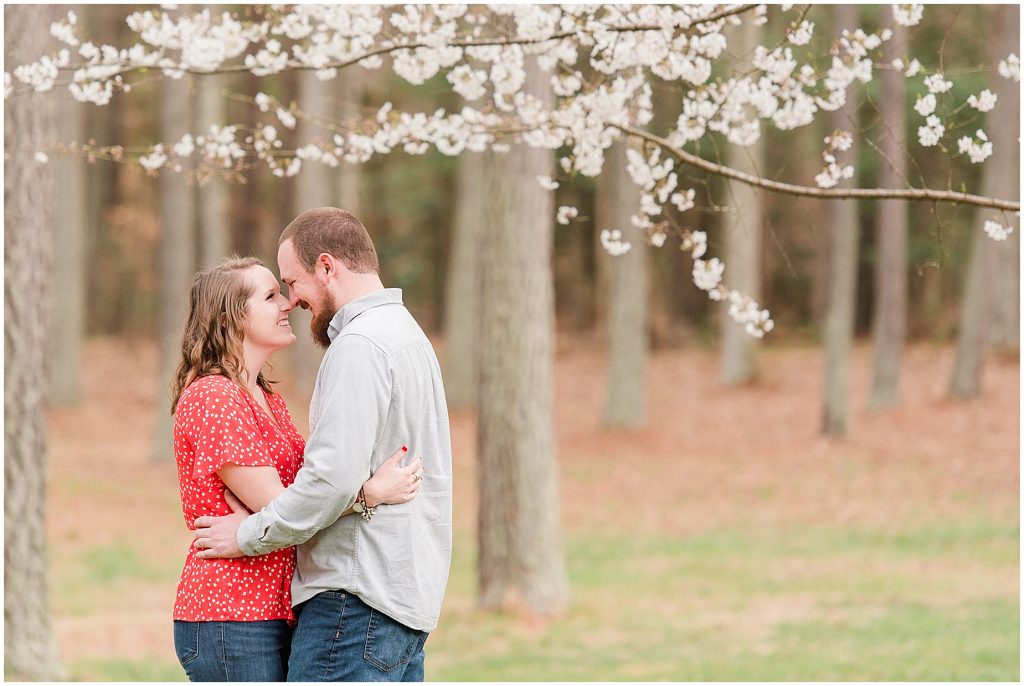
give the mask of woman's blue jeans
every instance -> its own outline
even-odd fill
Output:
[[[285,681],[292,634],[292,629],[285,620],[253,621],[216,621],[194,622],[174,620],[174,640],[177,656],[191,682],[220,681],[266,682]]]

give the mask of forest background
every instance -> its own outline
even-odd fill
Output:
[[[187,253],[188,275],[228,252],[258,256],[275,272],[277,235],[293,216],[312,206],[337,205],[353,211],[367,225],[379,251],[384,284],[403,289],[406,304],[434,341],[450,384],[456,486],[453,570],[440,627],[428,644],[427,677],[434,680],[945,679],[1014,680],[1019,676],[1019,232],[986,261],[975,259],[980,211],[963,206],[869,201],[838,203],[853,208],[855,282],[848,404],[841,431],[829,430],[822,335],[832,307],[835,208],[821,201],[745,190],[716,177],[703,177],[689,220],[708,232],[709,254],[729,254],[728,235],[760,236],[749,262],[730,261],[772,314],[776,328],[762,340],[735,343],[736,325],[691,282],[691,261],[671,234],[660,249],[635,243],[628,256],[612,258],[602,246],[601,229],[626,226],[636,202],[621,163],[596,178],[561,178],[551,205],[578,207],[579,217],[554,227],[552,260],[532,266],[552,273],[556,330],[553,411],[561,547],[570,591],[551,613],[511,600],[490,608],[480,598],[476,373],[463,367],[481,333],[472,309],[476,289],[454,284],[480,257],[456,250],[458,232],[481,228],[490,201],[480,156],[447,157],[432,149],[426,155],[393,154],[281,180],[262,168],[197,186],[176,175],[108,161],[72,162],[54,154],[55,266],[49,393],[46,520],[51,624],[63,675],[86,680],[183,680],[170,639],[170,606],[190,535],[182,520],[168,432],[166,359],[185,292],[168,258]],[[380,101],[427,112],[460,104],[442,75],[416,88],[385,71],[367,75],[324,83],[295,72],[184,79],[170,95],[157,78],[99,109],[61,96],[56,138],[135,146],[218,121],[254,121],[255,108],[233,95],[266,92],[304,112],[376,108]],[[988,41],[1004,17],[996,6],[932,6],[908,39],[910,55],[941,55],[958,102],[992,84]],[[890,271],[906,278],[905,337],[895,397],[879,400],[876,353],[880,281]],[[821,141],[833,129],[823,120],[793,133],[767,129],[756,159],[767,177],[811,180],[821,169]],[[987,272],[1001,295],[980,345],[977,384],[958,393],[953,380],[971,270]],[[861,86],[854,116],[857,185],[875,188],[887,169],[867,141],[884,138],[882,81]],[[318,355],[307,338],[272,360],[282,392],[302,431]],[[981,169],[934,148],[915,148],[908,162],[928,187],[980,187]],[[93,36],[115,45],[129,38],[123,19],[135,6],[75,6]],[[885,265],[878,237],[888,211],[905,215],[907,250],[898,266]],[[676,119],[671,88],[654,89],[656,122]],[[907,137],[916,138],[915,91],[899,97]],[[639,354],[613,342],[621,327],[644,331]],[[889,22],[888,7],[866,6],[857,10],[868,27]],[[704,155],[726,161],[729,146],[709,135]],[[813,6],[806,16],[828,27],[834,10]],[[782,33],[786,20],[770,17],[765,33]],[[308,327],[302,313],[293,314],[296,332]],[[615,296],[631,286],[632,307]]]

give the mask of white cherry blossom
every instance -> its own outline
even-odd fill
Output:
[[[897,24],[908,27],[917,25],[923,17],[924,6],[920,4],[893,4],[892,9],[893,19]]]
[[[920,98],[919,96],[915,103],[914,108],[920,115],[925,117],[934,113],[937,104],[937,100],[934,94],[929,93]]]
[[[989,237],[996,241],[1006,241],[1013,232],[1013,226],[1005,226],[993,220],[986,220],[984,223],[984,230]]]
[[[567,206],[560,206],[558,209],[556,218],[558,223],[562,225],[569,225],[570,222],[577,217],[579,213],[577,207]]]
[[[998,66],[998,73],[1005,78],[1012,79],[1018,82],[1020,81],[1020,62],[1019,58],[1015,53],[1011,53],[1006,59],[1001,60]]]
[[[163,153],[163,145],[157,144],[149,155],[144,156],[139,159],[139,164],[149,171],[152,172],[162,167],[168,160],[167,155]]]
[[[936,73],[929,76],[925,77],[924,82],[930,93],[943,93],[949,91],[953,85],[952,81],[947,80],[942,73]]]
[[[936,146],[946,129],[937,115],[929,115],[926,119],[926,125],[918,128],[918,136],[920,144],[925,147]]]
[[[712,258],[707,261],[699,259],[694,260],[694,264],[692,272],[695,285],[702,290],[709,291],[716,289],[721,282],[724,271],[724,264],[717,258]]]
[[[989,112],[994,108],[999,96],[986,89],[976,96],[972,94],[968,99],[968,103],[980,112]]]
[[[973,138],[966,136],[961,137],[958,141],[958,146],[959,152],[968,154],[972,163],[977,164],[981,163],[991,155],[993,151],[992,143],[988,140],[987,136],[983,130],[979,129],[976,132],[977,141]]]
[[[620,230],[612,230],[604,229],[599,236],[603,247],[611,256],[620,256],[631,250],[631,243],[622,241],[622,234]]]

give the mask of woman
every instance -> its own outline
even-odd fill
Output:
[[[285,404],[261,371],[271,354],[295,341],[287,317],[291,308],[274,275],[255,258],[232,258],[198,275],[192,286],[189,316],[182,339],[182,356],[173,385],[174,443],[184,515],[190,530],[199,516],[228,514],[243,507],[257,512],[292,482],[302,462],[304,442],[293,424]],[[195,557],[196,548],[190,548],[178,587],[174,611],[174,640],[177,654],[191,681],[284,681],[286,673],[293,617],[289,588],[295,567],[295,551],[291,547],[264,556],[206,560]],[[398,465],[405,453],[404,445],[362,487],[367,506],[408,502],[415,496],[422,474],[419,457],[405,468]]]

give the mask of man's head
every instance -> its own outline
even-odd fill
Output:
[[[378,260],[374,246],[364,226],[352,214],[336,208],[325,207],[304,211],[286,227],[280,236],[278,258],[281,280],[286,284],[291,305],[311,310],[313,314],[311,329],[314,340],[323,347],[329,346],[328,326],[339,309],[352,300],[382,287],[378,275]]]

